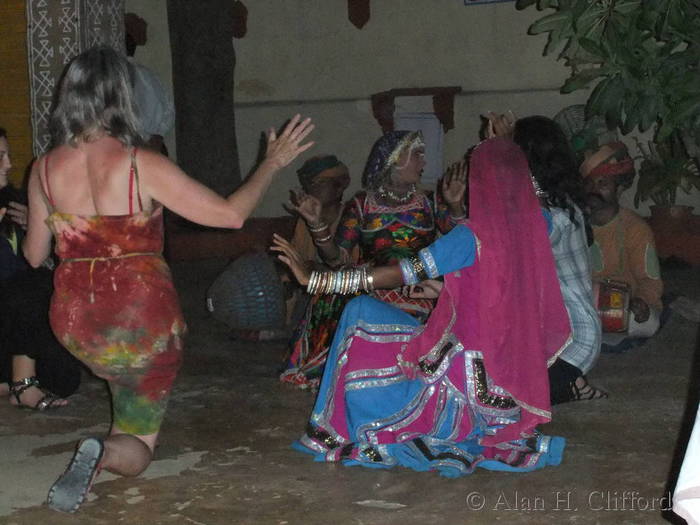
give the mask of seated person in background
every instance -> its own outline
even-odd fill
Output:
[[[320,155],[309,158],[296,172],[301,186],[301,191],[291,191],[290,206],[297,206],[300,200],[310,200],[318,209],[323,222],[329,226],[329,231],[334,234],[338,224],[343,206],[343,193],[351,181],[347,167],[333,155]],[[300,345],[308,345],[313,333],[325,326],[331,305],[324,302],[323,307],[314,311],[314,305],[323,301],[323,297],[313,297],[309,305],[310,297],[283,273],[282,280],[285,284],[285,289],[287,318],[286,325],[270,330],[235,330],[232,335],[236,339],[253,341],[289,338],[291,330],[295,330],[291,342],[292,355],[288,366],[293,372],[300,364],[299,359]],[[291,242],[305,260],[314,267],[326,267],[318,254],[316,245],[304,219],[298,216]],[[320,312],[324,313],[323,317],[319,317]]]
[[[603,333],[603,351],[624,351],[630,347],[635,339],[652,337],[659,328],[662,305],[661,299],[663,288],[659,264],[652,231],[646,222],[632,210],[619,206],[619,195],[630,186],[635,174],[633,161],[623,143],[613,142],[602,146],[596,151],[588,155],[580,167],[586,193],[586,201],[590,211],[590,221],[593,228],[594,242],[590,248],[593,280],[602,282],[608,280],[624,283],[629,289],[629,313],[627,331],[618,333]]]
[[[288,304],[288,310],[291,314],[290,323],[295,329],[289,344],[289,355],[283,372],[280,377],[282,381],[301,386],[306,384],[309,376],[315,377],[314,372],[324,361],[329,343],[328,339],[333,333],[342,309],[348,299],[343,296],[317,294],[311,297],[298,289],[292,304]],[[297,172],[303,193],[293,193],[292,206],[298,206],[304,201],[318,213],[323,224],[327,226],[327,235],[334,235],[338,226],[343,208],[343,194],[350,182],[350,178],[347,167],[331,154],[309,158]],[[299,217],[291,243],[310,266],[319,269],[328,269],[319,253],[313,236],[318,233],[311,231],[304,218]],[[357,250],[354,250],[351,259],[357,260]]]
[[[0,303],[4,311],[0,319],[0,395],[10,395],[10,402],[17,406],[41,410],[63,406],[68,402],[63,399],[76,391],[80,383],[80,364],[56,340],[49,325],[48,314],[50,298],[53,291],[52,272],[46,265],[33,270],[19,252],[27,223],[27,206],[21,203],[23,199],[21,193],[8,184],[7,175],[11,168],[10,153],[5,130],[0,128]]]

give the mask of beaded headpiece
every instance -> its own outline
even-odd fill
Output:
[[[392,167],[396,165],[401,154],[407,149],[416,146],[421,146],[424,144],[422,134],[418,131],[391,131],[386,133],[375,142],[366,165],[363,177],[363,186],[368,189],[376,189],[384,183]]]

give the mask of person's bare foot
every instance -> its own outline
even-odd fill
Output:
[[[49,408],[57,408],[67,405],[69,401],[42,389],[38,385],[38,380],[27,384],[19,384],[15,383],[10,388],[10,403],[15,406],[29,407],[33,409],[42,410]]]

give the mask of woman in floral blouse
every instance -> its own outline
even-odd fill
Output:
[[[438,229],[444,233],[465,216],[464,197],[466,186],[466,164],[462,163],[451,167],[442,184],[441,205],[432,193],[417,188],[425,164],[423,139],[419,132],[391,131],[383,135],[373,146],[363,176],[363,189],[347,202],[334,236],[320,217],[320,205],[316,199],[308,195],[299,196],[295,209],[304,219],[321,256],[328,266],[335,269],[355,264],[380,265],[391,265],[411,256],[435,241]],[[304,388],[317,388],[331,342],[342,310],[348,298],[344,296],[331,296],[312,301],[290,344],[290,358],[281,379]],[[391,290],[375,290],[372,295],[409,313],[422,322],[429,316],[435,300],[410,298],[398,288]],[[359,260],[355,263],[351,254],[359,247]]]

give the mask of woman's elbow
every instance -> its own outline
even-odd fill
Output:
[[[46,259],[46,257],[41,258],[41,257],[25,253],[25,258],[31,267],[35,269],[40,267]]]
[[[234,211],[233,213],[229,213],[226,218],[224,227],[231,229],[239,229],[243,228],[247,218],[243,216],[239,213]]]
[[[23,254],[25,259],[29,264],[33,268],[37,268],[41,266],[45,260],[49,253],[39,253],[35,250],[30,249],[25,244],[23,247]]]
[[[238,217],[234,217],[232,218],[228,218],[220,223],[213,225],[221,228],[232,229],[237,230],[243,228],[245,223],[245,219]]]

